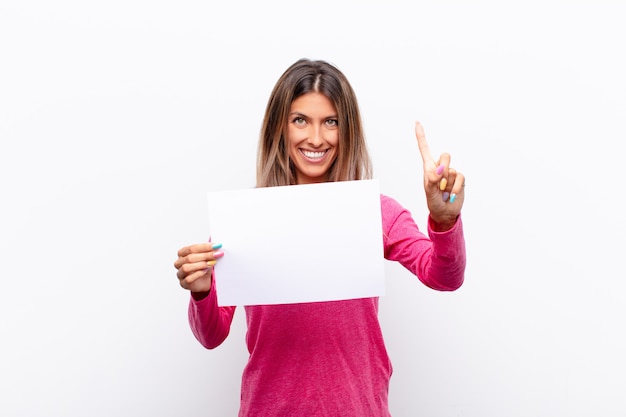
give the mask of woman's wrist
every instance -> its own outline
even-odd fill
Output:
[[[195,292],[191,291],[191,295],[192,297],[195,301],[199,301],[205,298],[209,295],[210,291],[211,290],[207,291]]]
[[[458,215],[451,219],[436,219],[431,216],[430,218],[431,228],[434,232],[445,232],[453,228],[458,218]]]

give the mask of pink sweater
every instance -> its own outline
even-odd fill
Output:
[[[388,406],[388,389],[392,368],[384,343],[378,319],[378,297],[340,301],[279,305],[246,306],[247,333],[246,340],[250,356],[242,376],[240,417],[281,417],[285,416],[330,417],[390,417]],[[381,202],[385,259],[399,262],[430,288],[443,291],[453,291],[463,284],[466,257],[461,217],[450,231],[439,233],[432,231],[429,218],[428,231],[430,238],[420,232],[410,213],[390,197],[382,195]],[[189,307],[189,321],[194,335],[203,346],[209,349],[219,346],[228,335],[236,307],[217,307],[217,289],[215,285],[208,296],[198,301],[191,299]]]

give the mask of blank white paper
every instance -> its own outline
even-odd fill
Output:
[[[223,244],[224,257],[220,258],[215,267],[215,284],[219,306],[279,304],[326,301],[360,298],[384,295],[384,258],[379,184],[376,179],[212,192],[208,192],[209,224],[212,241]]]

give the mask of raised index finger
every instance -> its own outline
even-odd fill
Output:
[[[415,126],[415,134],[417,139],[418,147],[424,163],[435,161],[434,160],[431,155],[429,147],[425,137],[425,134],[422,126],[420,122],[416,121]]]

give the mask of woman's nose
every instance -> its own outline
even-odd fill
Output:
[[[309,144],[315,147],[318,147],[322,145],[324,140],[323,141],[322,133],[321,129],[313,127],[309,135],[308,140]]]

